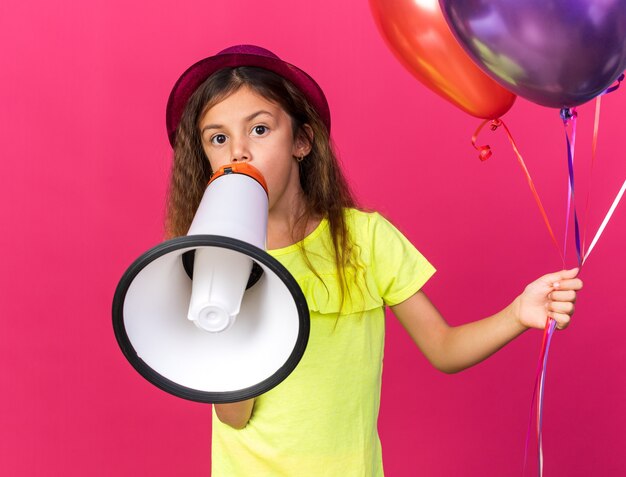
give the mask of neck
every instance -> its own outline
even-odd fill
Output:
[[[274,249],[288,246],[302,239],[304,231],[302,226],[306,221],[305,209],[301,200],[298,200],[279,210],[275,208],[271,210],[268,216],[267,243],[267,249]]]
[[[267,249],[274,249],[286,247],[300,241],[315,229],[319,223],[321,218],[307,212],[304,202],[302,198],[293,202],[287,209],[270,211],[268,218]]]

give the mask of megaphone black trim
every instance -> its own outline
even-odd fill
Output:
[[[281,263],[261,249],[248,243],[234,238],[215,235],[190,235],[169,240],[157,245],[143,254],[126,270],[115,291],[112,308],[113,326],[116,339],[123,353],[132,366],[147,380],[159,388],[178,397],[193,401],[207,403],[226,403],[246,400],[269,391],[285,379],[295,368],[304,354],[310,333],[310,320],[307,302],[300,288],[294,278]],[[215,246],[232,250],[246,255],[266,266],[283,282],[294,299],[298,315],[299,325],[298,334],[294,348],[286,362],[272,376],[253,386],[239,390],[224,392],[206,392],[186,387],[172,381],[156,372],[139,357],[126,332],[124,324],[124,303],[127,292],[135,277],[149,264],[163,255],[185,248],[202,247],[204,246]]]
[[[195,257],[195,249],[184,253],[182,256],[182,260],[184,269],[187,275],[191,279],[193,279],[193,269]],[[257,262],[253,262],[252,268],[248,282],[246,286],[246,290],[250,288],[255,284],[256,284],[261,277],[263,273],[263,269],[259,266]]]

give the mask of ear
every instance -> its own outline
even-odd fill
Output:
[[[295,137],[293,155],[295,157],[302,157],[307,155],[311,152],[314,135],[313,130],[309,124],[304,124],[300,129]]]

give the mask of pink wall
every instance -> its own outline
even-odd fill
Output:
[[[34,0],[4,4],[0,9],[0,128],[2,151],[0,202],[4,232],[0,238],[2,252],[0,358],[3,386],[0,401],[0,471],[3,475],[60,476],[209,475],[210,407],[172,397],[144,381],[124,359],[114,339],[110,316],[111,296],[122,273],[135,257],[161,240],[163,206],[170,156],[164,121],[165,100],[175,79],[193,61],[235,43],[252,42],[264,45],[310,72],[325,89],[332,108],[334,137],[349,177],[363,203],[388,215],[440,269],[426,291],[451,323],[460,323],[493,313],[505,305],[532,279],[561,266],[503,133],[485,132],[482,138],[495,148],[495,156],[481,164],[468,141],[478,122],[424,89],[393,57],[376,31],[367,2],[197,1],[132,1],[48,2]],[[432,370],[393,318],[389,319],[380,428],[387,472],[390,476],[519,476],[541,332],[529,332],[485,363],[460,375],[447,376]],[[623,336],[626,331],[624,292],[626,205],[621,204],[582,274],[586,284],[573,325],[554,339],[549,368],[545,409],[545,476],[625,476],[626,376]],[[564,140],[557,112],[519,100],[505,119],[519,142],[559,237],[563,236],[566,186]],[[593,234],[626,176],[622,121],[626,92],[619,91],[604,100],[598,164],[591,185],[588,172],[593,106],[581,107],[578,153],[579,198],[592,188],[588,234]]]

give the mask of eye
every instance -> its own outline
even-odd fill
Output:
[[[215,145],[221,145],[225,143],[227,139],[227,137],[223,134],[217,134],[213,136],[212,136],[210,140],[211,143]]]
[[[266,126],[262,125],[257,125],[252,128],[252,133],[257,136],[262,136],[266,134],[269,130],[270,129]]]

